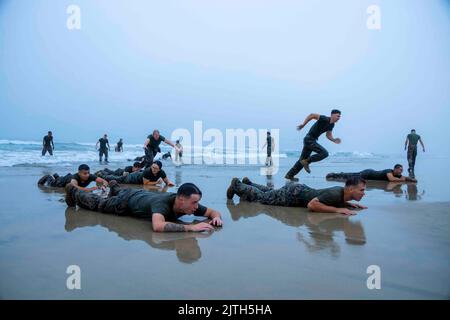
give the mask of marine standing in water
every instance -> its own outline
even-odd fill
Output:
[[[176,148],[175,155],[175,162],[180,163],[182,163],[183,150],[183,146],[181,145],[180,140],[176,140],[176,144],[175,145],[177,149]]]
[[[419,141],[422,147],[424,153],[425,151],[425,147],[420,135],[416,134],[416,133],[415,129],[412,129],[410,134],[408,134],[405,143],[405,150],[407,150],[407,154],[408,166],[409,166],[408,171],[410,177],[413,178],[415,177],[415,172],[414,172],[417,153],[417,144]]]
[[[274,139],[271,135],[270,131],[267,131],[267,136],[266,141],[262,147],[263,150],[266,146],[267,148],[267,155],[265,165],[268,166],[272,166],[273,164],[272,158],[271,155],[275,148],[275,143]]]
[[[99,154],[99,162],[103,162],[102,161],[103,154],[105,157],[105,161],[107,164],[108,160],[108,152],[110,149],[110,147],[109,142],[107,138],[107,134],[104,134],[103,138],[101,138],[97,141],[96,145],[96,149],[100,143]]]
[[[115,149],[116,152],[123,152],[123,140],[121,137],[119,141],[118,141],[116,146]]]
[[[47,135],[43,137],[43,143],[42,156],[46,156],[44,155],[48,152],[51,155],[53,155],[54,145],[53,140],[52,131],[48,131],[48,133]]]

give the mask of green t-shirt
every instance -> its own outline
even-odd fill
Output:
[[[145,218],[151,218],[153,213],[158,213],[163,215],[166,221],[175,221],[183,214],[178,214],[173,211],[173,205],[175,201],[176,195],[175,193],[165,192],[153,192],[144,190],[140,190],[130,197],[128,201],[128,206],[134,216]],[[193,214],[196,216],[204,216],[207,210],[207,208],[199,204],[197,210]]]
[[[344,188],[342,187],[333,187],[329,188],[318,190],[319,194],[317,196],[318,200],[322,203],[329,206],[338,207],[344,207],[346,206],[344,198]]]
[[[309,136],[317,140],[321,134],[325,132],[332,131],[335,125],[334,122],[332,125],[330,122],[330,117],[328,117],[324,115],[320,115],[319,119],[318,119],[310,129],[308,133]]]
[[[147,138],[151,141],[149,141],[148,148],[154,150],[158,150],[161,143],[161,142],[165,142],[166,138],[164,136],[160,135],[157,141],[156,139],[155,139],[152,134],[150,136],[149,134]]]
[[[407,138],[409,142],[409,145],[412,146],[416,146],[418,142],[420,139],[420,135],[413,133],[409,133],[411,134],[408,134]]]
[[[339,186],[322,189],[314,189],[309,187],[305,185],[302,185],[302,188],[298,197],[304,200],[304,207],[313,199],[317,197],[320,202],[326,205],[336,207],[345,207],[346,205],[344,198],[344,188]]]

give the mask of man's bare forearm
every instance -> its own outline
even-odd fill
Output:
[[[164,225],[163,231],[166,232],[184,232],[188,231],[185,227],[185,226],[180,224],[168,222]]]
[[[326,136],[330,141],[335,142],[336,140],[333,136],[332,134],[326,134]]]
[[[305,125],[308,124],[310,120],[311,121],[313,118],[313,114],[311,114],[307,116],[304,121],[301,125],[303,126],[307,126]]]
[[[170,140],[166,139],[164,142],[174,148],[175,148],[175,144]]]
[[[424,151],[425,149],[425,147],[423,142],[421,141],[423,140],[419,140],[420,143],[423,149]]]
[[[210,213],[209,218],[213,219],[216,218],[221,218],[221,216],[220,212],[219,212],[215,210],[214,210]]]

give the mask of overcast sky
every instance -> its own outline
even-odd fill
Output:
[[[282,148],[299,148],[305,132],[296,132],[295,126],[311,112],[328,114],[333,107],[343,111],[341,121],[336,125],[334,135],[344,141],[340,146],[333,145],[322,137],[321,141],[331,151],[367,151],[389,153],[401,152],[406,135],[413,127],[421,134],[431,153],[449,152],[448,133],[450,106],[450,1],[432,0],[263,1],[259,0],[149,1],[87,0],[55,1],[0,0],[0,100],[1,116],[0,139],[40,140],[47,130],[53,130],[56,141],[94,142],[106,131],[114,141],[120,136],[127,142],[141,143],[154,127],[168,135],[177,128],[193,129],[193,120],[202,120],[204,128],[280,128]],[[75,3],[81,10],[81,30],[69,30],[66,25],[67,7]],[[368,17],[367,6],[377,4],[381,10],[381,30],[368,30],[366,23]]]

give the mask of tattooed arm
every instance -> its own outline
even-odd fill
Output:
[[[166,222],[164,216],[158,213],[153,213],[152,218],[152,223],[153,231],[158,232],[185,232],[194,231],[192,232],[210,231],[214,230],[210,224],[204,223],[200,223],[193,225],[184,225],[171,222]]]

